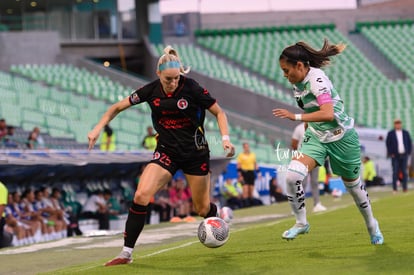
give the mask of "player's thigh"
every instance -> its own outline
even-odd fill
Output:
[[[295,159],[303,163],[308,167],[309,171],[313,169],[315,166],[319,165],[319,166],[323,165],[327,154],[327,150],[325,144],[321,143],[318,138],[313,135],[310,131],[306,131],[304,137],[301,147],[298,153],[294,155],[294,159]]]
[[[353,130],[345,134],[345,135],[342,139],[328,144],[328,153],[330,161],[331,166],[333,173],[338,175],[345,179],[352,180],[357,179],[360,173],[361,161],[361,155],[359,139],[357,133]]]
[[[141,176],[140,176],[135,196],[135,200],[138,197],[145,201],[150,199],[160,188],[169,182],[172,178],[172,174],[166,169],[155,163],[150,163],[145,167]]]
[[[210,202],[210,174],[202,175],[193,175],[185,174],[188,183],[191,190],[192,196],[192,200],[196,208],[196,209],[201,210],[200,208],[208,207],[208,206]]]

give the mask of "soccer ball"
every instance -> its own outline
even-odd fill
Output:
[[[221,246],[225,244],[229,238],[229,227],[227,223],[223,219],[216,217],[210,217],[203,220],[200,224],[198,228],[198,237],[201,243],[207,247],[212,248],[216,248]]]
[[[233,211],[230,207],[224,206],[226,207],[221,208],[219,212],[220,218],[222,218],[225,222],[229,223],[233,218]]]

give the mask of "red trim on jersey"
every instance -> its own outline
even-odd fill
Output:
[[[143,212],[136,211],[131,208],[128,210],[134,214],[140,215],[144,215],[147,214],[147,211]]]

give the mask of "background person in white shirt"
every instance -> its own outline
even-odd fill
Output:
[[[104,197],[104,193],[101,189],[94,194],[90,196],[83,207],[82,211],[81,218],[92,219],[97,219],[99,223],[99,230],[109,230],[109,212],[108,208],[107,203]]]

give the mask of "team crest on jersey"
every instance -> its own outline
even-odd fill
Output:
[[[157,150],[156,152],[154,152],[153,156],[153,160],[159,159],[160,158],[160,154]]]
[[[182,110],[186,109],[188,106],[188,101],[186,99],[182,98],[178,100],[177,103],[177,107]]]
[[[140,99],[137,93],[138,92],[136,92],[132,94],[130,98],[131,98],[131,102],[134,104],[138,104],[140,101]]]

